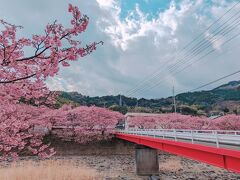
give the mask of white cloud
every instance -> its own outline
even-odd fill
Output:
[[[116,4],[115,0],[96,0],[100,7],[103,8],[113,8]]]
[[[115,10],[111,9],[105,10],[114,18],[105,18],[101,19],[99,23],[98,23],[105,33],[107,33],[111,37],[113,45],[120,47],[125,51],[128,47],[129,42],[131,42],[140,37],[147,36],[151,33],[154,33],[156,37],[154,41],[156,42],[158,38],[169,35],[173,35],[177,29],[179,23],[181,23],[181,19],[189,10],[192,5],[189,1],[185,1],[181,4],[179,9],[177,9],[176,5],[173,1],[170,6],[166,11],[159,13],[159,15],[151,20],[149,20],[148,15],[143,13],[140,9],[138,3],[134,10],[130,13],[128,15],[125,19],[121,19],[120,14],[121,11],[117,7]],[[103,27],[103,23],[108,25]]]

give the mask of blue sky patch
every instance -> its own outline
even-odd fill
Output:
[[[141,11],[145,13],[149,14],[150,17],[154,17],[160,12],[166,10],[169,6],[171,2],[172,1],[166,0],[120,0],[121,10],[121,18],[123,18],[124,19],[131,11],[135,9],[136,5],[137,4],[138,4]]]

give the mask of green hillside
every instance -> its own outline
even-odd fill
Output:
[[[203,91],[183,93],[176,96],[177,108],[178,111],[187,114],[204,114],[209,113],[213,111],[226,112],[235,112],[239,111],[238,108],[240,109],[240,81],[233,81],[226,84],[220,86],[212,90],[208,91]],[[139,99],[122,96],[123,107],[119,107],[119,102],[120,96],[106,96],[98,97],[100,96],[93,97],[85,96],[79,93],[75,92],[60,92],[59,101],[60,99],[59,105],[67,103],[67,104],[82,105],[90,106],[93,105],[101,107],[105,107],[125,113],[128,111],[147,112],[172,112],[172,97],[157,99],[145,99],[143,98]]]

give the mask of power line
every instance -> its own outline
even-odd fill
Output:
[[[221,16],[209,26],[205,29],[205,31],[200,34],[191,41],[180,50],[178,54],[180,53],[192,44],[197,40],[208,30],[217,23],[221,20],[222,20],[224,16],[225,16],[237,6],[240,2],[238,2],[235,4]],[[161,66],[159,70],[158,68],[152,75],[153,75],[160,70],[162,68]],[[149,76],[147,76],[142,82],[146,81],[148,79],[145,79]],[[128,91],[127,92],[127,93],[131,91],[132,90]],[[140,83],[141,85],[141,80]]]
[[[206,39],[204,43],[201,43],[200,49],[195,48],[194,51],[195,51],[194,54],[187,55],[186,57],[190,57],[186,60],[188,61],[193,59],[191,58],[194,57],[205,51],[208,47],[212,46],[212,42],[213,43],[219,40],[232,31],[237,28],[238,25],[240,25],[240,20],[239,22],[240,16],[239,16],[232,22],[231,22],[230,26],[225,27],[219,30],[218,28],[218,32],[213,35],[212,35],[211,39],[207,41]],[[145,88],[140,88],[136,89],[130,93],[128,94],[130,95],[138,91],[142,91],[142,90],[150,87],[143,87]],[[170,68],[171,73],[178,68],[176,65],[172,65]],[[231,24],[237,20],[239,20],[235,24]],[[217,35],[222,35],[218,38],[216,38]],[[237,15],[239,12],[238,13],[231,17],[231,18]],[[181,63],[182,61],[187,59],[181,59]],[[228,23],[229,21],[231,19],[228,19]],[[220,27],[223,26],[222,24]],[[207,54],[210,53],[209,51]],[[179,61],[178,63],[175,64],[179,64]],[[183,65],[183,62],[182,64],[179,65]],[[224,25],[226,23],[225,21]],[[216,32],[215,30],[214,32]],[[156,75],[155,77],[157,77]]]
[[[221,20],[222,20],[224,16],[234,9],[240,2],[238,2],[227,11],[219,18],[214,22],[203,32],[195,38],[183,48],[180,52],[187,48],[188,47],[200,38],[201,38],[203,34]],[[205,41],[207,40],[203,40],[199,42],[198,43],[198,44],[194,46],[194,47],[190,49],[194,54],[191,54],[190,57],[193,56],[195,56],[202,52],[207,48],[203,49],[204,50],[200,49],[206,45],[206,43],[210,43]],[[129,95],[130,95],[142,89],[143,88],[139,88],[139,86],[142,87],[140,86],[146,82],[146,81],[151,82],[148,80],[152,78],[156,77],[155,78],[159,76],[159,70],[161,69],[159,69],[152,74],[153,75],[154,75],[153,77],[149,76],[148,79],[145,79],[133,89],[129,91],[127,91]],[[240,12],[236,13],[232,16],[226,21],[219,27],[216,29],[220,31],[217,31],[219,32],[211,37],[213,40],[213,37],[220,33],[222,31],[226,29],[224,28],[230,28],[228,27],[224,27],[223,29],[219,30],[220,27],[221,27],[226,24],[230,20],[239,13]],[[169,70],[173,70],[177,68],[177,66],[175,66],[183,61],[179,62],[178,62],[174,65],[170,66],[171,69]],[[186,58],[190,56],[188,55],[184,57]],[[211,46],[212,41],[211,43],[207,47]],[[236,18],[233,22],[237,20]],[[180,59],[183,60],[184,60],[184,58]],[[217,30],[213,31],[216,32],[216,31]],[[179,54],[178,52],[177,54]],[[216,42],[216,39],[215,40]]]
[[[192,58],[193,58],[203,52],[209,47],[213,45],[211,44],[221,39],[222,37],[216,39],[216,37],[212,42],[212,39],[218,35],[219,35],[220,32],[223,32],[220,35],[224,36],[230,32],[237,28],[238,25],[240,25],[240,21],[236,22],[239,24],[234,24],[232,25],[233,26],[227,27],[227,31],[226,31],[226,27],[222,29],[219,30],[217,34],[213,35],[209,41],[205,41],[205,42],[204,46],[199,49],[193,54],[188,55],[185,57],[188,57],[187,61],[192,60]],[[172,72],[178,68],[177,65],[178,64],[182,65],[185,59],[183,58],[174,65],[170,66],[170,71]],[[135,90],[135,92],[140,90],[142,88],[139,88]],[[160,74],[156,76],[155,75],[155,79],[160,75]],[[238,17],[239,19],[240,17],[240,16]],[[237,19],[233,20],[236,21],[236,20]],[[224,29],[225,31],[223,31]]]
[[[200,86],[189,91],[187,92],[195,91],[203,88],[210,85],[222,80],[237,74],[240,73],[240,70],[239,70],[235,72],[222,77],[210,82]]]
[[[181,73],[183,71],[187,68],[194,64],[195,63],[201,60],[207,56],[211,54],[217,50],[214,49],[208,52],[204,55],[202,56],[194,62],[191,63],[187,65],[178,71],[171,75],[176,75],[177,73]],[[152,89],[157,86],[158,86],[163,82],[161,81],[158,82],[152,86],[150,87],[144,88],[146,89],[141,89],[140,92],[145,90],[148,89],[148,90]],[[221,45],[224,45],[228,43],[240,35],[240,33],[237,34],[233,36],[225,42]],[[167,78],[169,76],[168,74]]]
[[[240,1],[236,3],[228,10],[221,16],[208,27],[206,28],[204,32],[203,32],[195,38],[189,43],[186,45],[184,49],[190,45],[194,42],[200,37],[208,30],[213,26],[214,26],[214,24],[218,23],[223,17],[231,11],[237,6],[239,5]]]
[[[210,51],[209,51],[205,54],[196,60],[192,62],[189,63],[177,71],[174,72],[174,71],[169,72],[172,74],[170,75],[175,75],[182,72],[188,68],[189,67],[193,65],[193,64],[198,62],[203,59],[207,56],[211,54],[217,50],[214,49]],[[149,90],[150,90],[158,86],[162,83],[164,82],[162,81],[157,81],[159,82],[155,83],[151,86],[147,86],[143,88],[138,90],[138,92],[141,92],[148,89]],[[238,34],[234,36],[227,41],[225,42],[227,43],[229,42],[240,35],[240,34]],[[170,77],[169,73],[166,77],[163,78],[167,78]]]

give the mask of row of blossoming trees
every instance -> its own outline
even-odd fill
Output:
[[[86,15],[82,15],[77,7],[70,4],[68,10],[72,15],[69,27],[65,27],[57,21],[47,25],[42,35],[34,35],[30,38],[23,37],[19,37],[17,33],[22,27],[11,24],[3,20],[0,20],[0,26],[1,30],[0,37],[0,158],[3,160],[10,158],[16,159],[21,152],[30,152],[43,158],[52,156],[55,152],[49,145],[43,143],[43,139],[46,134],[44,129],[57,136],[66,140],[69,139],[84,143],[93,140],[98,140],[110,138],[114,127],[117,122],[123,115],[102,108],[92,107],[80,107],[73,109],[66,107],[56,110],[51,108],[57,94],[50,92],[45,83],[46,78],[55,76],[58,73],[60,66],[66,67],[69,66],[69,61],[74,61],[91,53],[95,50],[98,44],[103,44],[103,42],[94,42],[83,47],[78,39],[81,33],[85,31],[88,25],[89,19]],[[70,126],[75,128],[69,130],[61,130],[57,129],[53,130],[53,127],[60,126]],[[25,53],[31,51],[30,55]]]
[[[198,117],[185,115],[177,114],[173,114],[161,114],[157,116],[145,116],[133,117],[129,118],[128,125],[131,127],[150,129],[162,128],[165,129],[180,129],[211,130],[240,130],[240,116],[234,115],[228,115],[217,118],[212,120],[206,117]]]

